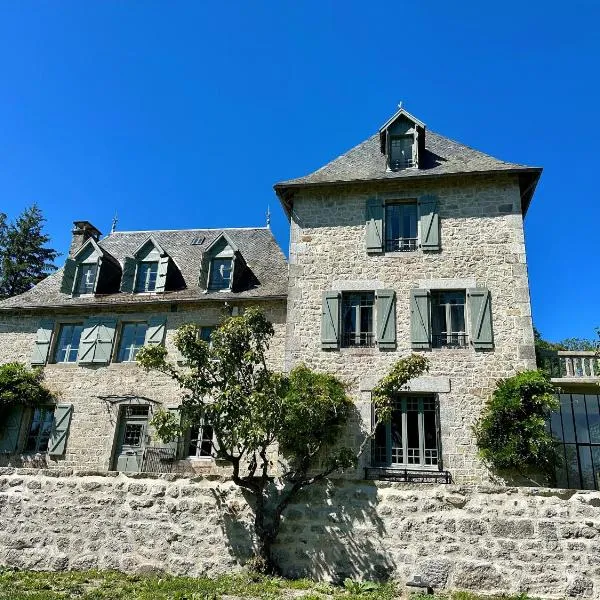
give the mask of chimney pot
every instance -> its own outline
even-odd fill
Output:
[[[98,241],[101,235],[100,231],[88,221],[83,220],[73,222],[74,227],[72,231],[72,238],[69,253],[69,258],[72,258],[88,239],[92,238],[96,241]]]

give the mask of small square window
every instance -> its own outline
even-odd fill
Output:
[[[135,292],[139,293],[155,291],[158,271],[158,262],[141,262],[138,264],[135,288]]]
[[[118,362],[134,362],[138,352],[144,346],[147,328],[147,323],[137,322],[139,323],[126,323],[122,324],[120,342],[117,359]]]
[[[204,423],[194,425],[190,428],[189,437],[189,441],[187,451],[187,456],[190,458],[209,458],[213,456],[213,427]]]
[[[58,339],[55,349],[54,358],[54,362],[59,363],[71,363],[77,361],[80,340],[83,329],[83,324],[60,324]]]
[[[233,258],[214,258],[211,262],[209,285],[209,289],[214,290],[221,290],[230,289],[231,285],[232,268]]]
[[[390,136],[389,165],[390,169],[394,170],[406,168],[414,166],[413,153],[413,135],[405,135],[401,136]]]
[[[418,234],[417,202],[403,203],[386,204],[385,209],[385,250],[389,252],[398,251],[413,251],[417,249]]]
[[[433,347],[466,347],[468,340],[466,332],[465,305],[465,291],[440,291],[436,292],[432,292],[432,316],[432,332],[433,336],[432,343]]]
[[[204,326],[200,328],[199,334],[199,338],[204,341],[210,343],[211,341],[211,335],[215,328],[214,326]]]
[[[96,279],[98,267],[97,263],[89,264],[84,263],[79,265],[78,273],[78,277],[76,289],[79,295],[92,294],[94,293]]]
[[[34,453],[41,452],[46,452],[48,449],[48,445],[51,434],[54,417],[54,407],[38,407],[33,410],[32,418],[29,427],[25,448],[25,452],[30,452]]]
[[[374,346],[373,316],[374,308],[374,292],[360,292],[358,293],[345,293],[342,297],[342,325],[343,329],[342,342],[342,347],[352,347],[356,346],[369,347]]]

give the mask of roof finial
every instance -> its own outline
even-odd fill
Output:
[[[115,214],[113,218],[111,226],[111,230],[110,232],[111,234],[115,232],[118,221],[118,216],[116,211]]]
[[[270,207],[268,204],[266,215],[266,225],[267,229],[270,229],[271,219]]]
[[[398,109],[401,110],[403,105],[403,101],[401,100],[398,105]]]

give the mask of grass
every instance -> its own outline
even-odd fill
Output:
[[[390,600],[401,595],[393,583],[382,584],[346,581],[345,586],[334,586],[305,579],[289,580],[246,573],[209,578],[178,577],[166,575],[128,575],[123,573],[106,571],[68,572],[38,572],[0,569],[0,600],[62,600],[66,599],[89,600],[216,600],[228,596],[247,598],[299,600]],[[412,595],[410,600],[483,600],[480,596],[463,592],[441,595]],[[501,596],[494,600],[525,600],[526,596],[511,597]],[[489,595],[485,600],[493,600]]]

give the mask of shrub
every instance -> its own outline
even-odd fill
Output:
[[[43,378],[43,374],[41,369],[31,369],[21,363],[16,362],[0,365],[0,408],[6,406],[18,403],[33,406],[49,403],[53,401],[51,392],[42,384]]]

